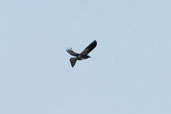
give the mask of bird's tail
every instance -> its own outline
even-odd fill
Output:
[[[77,59],[78,58],[72,57],[71,57],[70,60],[71,65],[73,68],[76,63]]]

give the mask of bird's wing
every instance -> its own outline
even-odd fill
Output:
[[[72,67],[74,67],[75,63],[76,65],[77,58],[72,57],[71,59],[70,57],[70,62]]]
[[[97,43],[97,41],[95,40],[81,52],[81,55],[86,55],[90,52],[96,47]]]
[[[73,48],[68,49],[66,50],[70,55],[77,56],[79,54],[75,52],[71,49]]]

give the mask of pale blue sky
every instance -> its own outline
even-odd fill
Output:
[[[171,114],[171,6],[171,1],[169,0],[86,0],[8,0],[1,0],[0,3],[0,114]],[[97,47],[90,53],[91,59],[77,62],[76,66],[72,68],[69,62],[70,55],[66,53],[66,48],[72,47],[77,52],[81,52],[92,40],[97,40]]]

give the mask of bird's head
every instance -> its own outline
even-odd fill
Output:
[[[91,56],[87,56],[87,58],[93,58]]]

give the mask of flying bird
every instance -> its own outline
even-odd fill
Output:
[[[91,58],[88,54],[96,47],[97,43],[97,41],[95,40],[85,48],[81,53],[77,53],[72,50],[72,48],[65,50],[71,55],[75,57],[71,57],[70,60],[71,66],[74,67],[74,64],[75,66],[77,60],[81,60]]]

